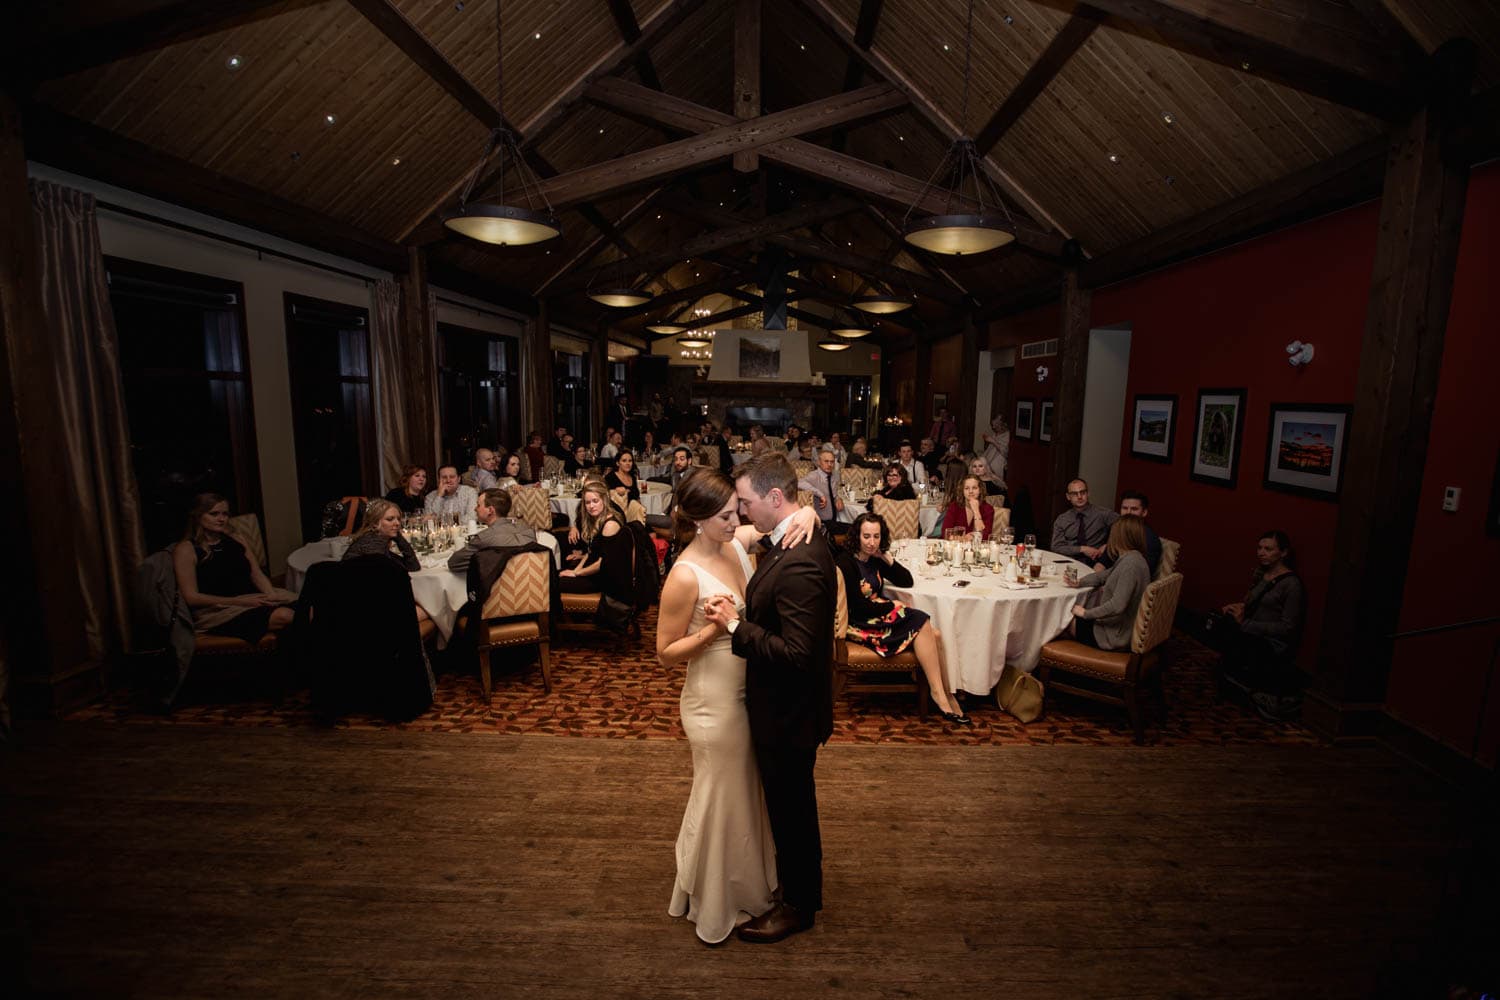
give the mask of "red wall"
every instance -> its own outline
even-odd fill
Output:
[[[1005,418],[1012,426],[1012,439],[1008,455],[1007,482],[1013,501],[1020,487],[1029,488],[1032,506],[1041,536],[1049,535],[1051,524],[1043,524],[1048,507],[1050,448],[1037,440],[1035,430],[1030,441],[1018,439],[1014,434],[1015,408],[1014,402]],[[1059,335],[1060,313],[1055,305],[992,323],[989,331],[991,347],[1033,342],[1055,338]],[[1018,346],[1011,391],[1015,401],[1030,399],[1039,404],[1041,399],[1053,397],[1056,380],[1057,358],[1020,359]],[[1037,382],[1037,369],[1043,366],[1050,368],[1046,382]],[[1034,426],[1040,417],[1039,405],[1033,411]]]
[[[1263,488],[1271,403],[1353,403],[1378,220],[1378,204],[1370,203],[1094,293],[1091,321],[1095,327],[1128,322],[1133,329],[1126,406],[1140,393],[1178,395],[1174,458],[1170,466],[1129,455],[1129,418],[1121,447],[1119,488],[1144,490],[1151,498],[1151,519],[1158,532],[1183,543],[1186,607],[1204,609],[1242,598],[1254,565],[1254,544],[1261,531],[1277,527],[1292,535],[1311,602],[1300,660],[1310,667],[1318,646],[1338,504]],[[1500,559],[1500,539],[1485,537],[1482,528],[1500,445],[1500,422],[1492,413],[1495,331],[1500,328],[1500,167],[1475,171],[1470,189],[1448,333],[1401,628],[1450,623],[1500,612],[1500,588],[1474,573],[1492,574]],[[1388,702],[1392,713],[1467,751],[1475,731],[1482,686],[1496,638],[1494,629],[1398,643]],[[1247,389],[1247,411],[1235,490],[1195,482],[1188,476],[1198,390],[1218,387]],[[1045,445],[1016,441],[1011,452],[1011,485],[1029,485],[1041,508],[1048,489]],[[992,326],[992,343],[1057,336],[1058,312],[1049,307]],[[1017,362],[1014,385],[1016,398],[1051,396],[1050,384],[1036,383],[1036,362]],[[1282,349],[1293,338],[1312,342],[1318,354],[1310,366],[1291,368]],[[1492,761],[1500,729],[1500,691],[1494,691],[1484,741]],[[1457,515],[1440,512],[1443,485],[1463,487],[1462,509]]]
[[[1401,632],[1500,615],[1500,585],[1494,584],[1494,568],[1500,564],[1500,537],[1487,536],[1483,529],[1500,452],[1500,421],[1495,414],[1495,347],[1500,321],[1500,167],[1477,171],[1471,180],[1439,387],[1434,409],[1427,458],[1400,623]],[[1480,757],[1493,766],[1500,743],[1500,690],[1491,690],[1487,706],[1482,706],[1486,673],[1500,637],[1500,625],[1397,640],[1386,706],[1395,715],[1469,754],[1482,710],[1486,714],[1479,741]],[[1447,513],[1440,509],[1445,485],[1462,489],[1459,512]]]

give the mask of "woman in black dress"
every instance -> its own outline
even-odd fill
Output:
[[[623,508],[627,506],[629,501],[640,501],[641,497],[639,478],[636,474],[632,451],[623,448],[614,458],[614,467],[605,477],[604,482],[616,498],[617,505]],[[624,490],[623,496],[619,491]]]
[[[633,542],[619,511],[609,502],[609,490],[601,481],[589,481],[583,488],[579,507],[580,521],[578,528],[579,541],[586,547],[577,567],[566,569],[559,574],[559,589],[566,593],[588,593],[601,592],[630,605],[635,605],[632,568]]]
[[[883,486],[875,493],[892,501],[911,500],[917,499],[916,493],[910,482],[907,472],[901,465],[893,463],[886,467],[883,476]]]
[[[889,554],[890,536],[884,517],[870,512],[859,516],[851,527],[844,547],[836,552],[836,562],[840,569],[848,608],[847,641],[858,642],[886,659],[911,647],[928,682],[933,700],[944,720],[964,726],[971,722],[947,691],[941,660],[941,637],[924,612],[882,596],[886,580],[900,587],[911,587],[913,575]]]
[[[412,546],[401,532],[401,512],[395,504],[385,500],[374,500],[369,503],[362,526],[354,535],[342,558],[346,561],[363,557],[387,558],[408,572],[417,572],[422,566]],[[419,621],[429,617],[424,609],[417,605],[414,610]]]
[[[406,465],[402,470],[399,484],[385,495],[384,499],[396,505],[402,514],[423,514],[428,473],[426,469],[419,465]]]
[[[188,517],[183,539],[174,546],[173,557],[177,588],[191,610],[196,633],[224,635],[255,643],[269,630],[279,630],[292,622],[297,594],[274,587],[259,566],[250,559],[243,544],[226,532],[230,509],[225,497],[207,492],[199,495]]]

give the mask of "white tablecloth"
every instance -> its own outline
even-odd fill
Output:
[[[640,478],[641,502],[647,514],[665,514],[671,496],[671,488],[665,484],[648,482]],[[554,496],[550,497],[550,506],[553,511],[565,515],[571,525],[581,499],[577,494]]]
[[[956,567],[951,577],[941,575],[946,566],[935,568],[938,575],[927,577],[921,542],[898,543],[895,557],[914,574],[914,585],[908,589],[886,584],[885,595],[928,613],[942,636],[945,669],[950,688],[987,696],[1000,680],[1002,667],[1007,663],[1029,673],[1038,665],[1041,647],[1064,630],[1072,617],[1071,609],[1089,590],[1062,586],[1061,565],[1072,562],[1084,576],[1092,568],[1049,553],[1042,553],[1051,579],[1045,588],[1014,590],[1004,589],[993,572],[981,577],[962,575]],[[964,589],[953,586],[957,579],[971,579]]]
[[[644,479],[663,477],[669,475],[671,471],[671,462],[667,461],[651,463],[638,461],[636,465],[637,474]]]
[[[943,516],[943,508],[933,505],[924,505],[919,507],[919,533],[925,537],[933,537],[939,534],[938,530]],[[839,516],[839,520],[849,523],[868,511],[868,504],[855,500],[845,502],[845,507]]]
[[[467,601],[466,576],[450,571],[446,566],[453,549],[437,554],[419,556],[423,568],[410,574],[415,603],[424,609],[437,627],[441,637],[440,646],[445,645],[451,636],[457,613]],[[285,585],[289,590],[300,591],[308,569],[314,564],[341,558],[347,546],[347,539],[328,538],[309,543],[291,553],[287,559]],[[550,532],[538,532],[538,542],[552,550],[554,564],[561,566],[560,546]]]

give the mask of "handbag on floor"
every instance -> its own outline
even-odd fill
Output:
[[[628,630],[634,615],[634,608],[630,605],[606,594],[602,594],[594,616],[594,624],[598,627],[622,633]]]
[[[1041,716],[1044,698],[1044,687],[1039,679],[1008,664],[1003,667],[1001,677],[996,688],[996,698],[1000,707],[1023,723],[1030,723]]]

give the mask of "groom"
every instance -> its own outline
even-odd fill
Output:
[[[768,911],[739,928],[740,939],[768,944],[813,926],[816,912],[822,907],[822,856],[814,779],[817,748],[832,732],[832,647],[837,575],[832,555],[822,536],[787,550],[779,547],[792,516],[800,510],[795,472],[785,457],[768,453],[734,469],[740,516],[765,533],[757,569],[746,587],[744,619],[737,618],[732,600],[722,597],[710,599],[706,616],[731,632],[733,653],[746,659],[746,705],[776,850],[782,899]]]

